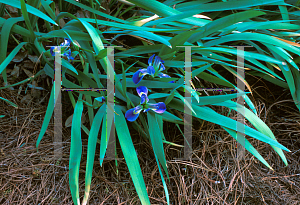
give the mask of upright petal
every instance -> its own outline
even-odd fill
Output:
[[[165,70],[165,67],[161,62],[159,71],[161,71]]]
[[[151,67],[153,59],[155,55],[154,53],[148,60],[149,67],[150,65]]]
[[[146,94],[143,93],[141,96],[141,103],[139,104],[144,104],[145,102],[149,102],[149,100]]]
[[[140,69],[136,72],[135,72],[132,78],[133,82],[136,84],[138,84],[147,73],[148,75],[147,69]]]
[[[160,57],[156,56],[155,57],[153,66],[155,70],[158,70],[160,62]]]
[[[163,66],[164,61],[158,56],[156,56],[154,62],[153,66],[156,71],[160,71],[165,69],[164,64]]]
[[[148,91],[147,87],[143,86],[140,86],[136,88],[137,92],[140,97],[143,95],[141,94],[145,94],[147,96],[148,95]]]
[[[65,44],[68,46],[70,46],[71,42],[71,40],[67,38],[65,40]]]
[[[131,109],[127,110],[125,114],[125,118],[129,121],[131,121],[131,122],[136,120],[138,118],[139,114],[142,110],[142,106],[140,105],[136,107]]]
[[[155,74],[155,70],[153,66],[148,66],[147,69],[148,74],[150,75],[154,75]]]
[[[63,46],[67,47],[70,46],[71,40],[67,38],[65,38],[63,43],[59,44],[62,46]]]
[[[152,104],[150,103],[148,104],[150,109],[151,109],[157,113],[164,113],[166,109],[166,106],[164,102],[158,102],[160,103]]]

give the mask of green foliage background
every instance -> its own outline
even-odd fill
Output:
[[[83,0],[79,2],[72,0],[61,0],[54,2],[50,0],[0,0],[0,72],[5,84],[1,89],[5,89],[25,83],[29,83],[43,73],[54,79],[54,59],[47,46],[59,45],[64,37],[72,40],[72,55],[75,59],[73,64],[62,58],[62,86],[69,88],[105,88],[105,80],[109,69],[113,69],[108,59],[105,45],[120,46],[117,39],[124,36],[135,38],[134,47],[115,47],[115,113],[115,121],[109,121],[106,116],[107,104],[97,102],[96,97],[107,96],[105,92],[71,91],[67,93],[74,108],[74,113],[71,131],[71,145],[69,173],[70,190],[75,204],[80,204],[78,180],[82,146],[81,139],[81,129],[89,135],[88,145],[85,192],[82,204],[86,204],[89,196],[96,144],[100,142],[100,164],[102,165],[106,150],[109,133],[106,128],[115,123],[116,131],[129,171],[142,204],[150,204],[141,170],[130,135],[135,130],[129,130],[124,114],[129,109],[139,104],[139,99],[134,88],[143,85],[152,91],[148,98],[153,102],[165,102],[168,111],[160,115],[152,112],[141,114],[138,121],[131,123],[133,128],[152,144],[168,203],[169,203],[168,192],[163,171],[169,179],[163,147],[163,143],[169,143],[163,134],[163,123],[167,121],[175,124],[178,129],[183,122],[174,111],[184,112],[184,55],[184,48],[179,46],[199,46],[192,48],[192,81],[197,85],[197,78],[227,87],[236,88],[236,86],[219,73],[221,69],[237,77],[236,62],[237,49],[228,45],[250,45],[254,48],[244,52],[246,73],[259,77],[289,90],[296,105],[300,111],[300,79],[298,66],[300,51],[298,42],[300,26],[299,21],[299,1],[267,0],[254,1],[250,0],[229,1],[197,0],[192,1],[178,0],[157,1],[153,0],[135,0],[119,1]],[[275,136],[264,122],[257,117],[257,112],[253,104],[245,92],[212,96],[204,96],[188,87],[193,97],[192,104],[188,105],[193,111],[194,117],[218,124],[237,140],[245,140],[245,148],[269,168],[271,167],[241,133],[236,132],[236,126],[239,122],[216,112],[207,105],[221,106],[237,111],[242,106],[231,100],[242,95],[248,105],[243,116],[256,128],[244,127],[246,135],[270,144],[287,166],[287,161],[282,150],[290,151],[277,142]],[[42,55],[43,68],[33,76],[12,85],[7,80],[6,68],[14,57],[24,46],[31,54]],[[153,54],[159,55],[165,62],[166,71],[176,83],[168,83],[166,79],[145,78],[137,85],[132,82],[132,76],[138,69],[147,67],[146,61]],[[54,86],[51,95],[41,131],[37,140],[37,148],[45,133],[53,113]],[[6,11],[5,4],[18,8],[20,17],[2,18]],[[7,47],[14,34],[21,34],[21,41],[14,38],[18,45],[8,54]],[[81,116],[84,109],[88,110],[89,128],[82,124]],[[80,8],[90,12],[90,17],[76,17],[75,13]],[[0,98],[13,106],[17,106],[6,99]],[[56,3],[59,14],[54,11]],[[71,77],[76,79],[76,83],[71,82]],[[250,88],[246,81],[246,86]]]

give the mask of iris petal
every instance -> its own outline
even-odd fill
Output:
[[[132,78],[133,82],[136,84],[137,84],[141,81],[144,76],[145,75],[140,76],[140,73],[142,72],[138,71],[136,72],[135,72]]]
[[[74,57],[70,56],[68,56],[68,60],[72,62],[74,59]]]
[[[148,74],[153,75],[155,74],[155,70],[153,66],[148,66],[147,69]]]
[[[148,60],[149,67],[150,65],[151,67],[153,59],[155,55],[154,53]]]
[[[141,94],[145,94],[147,98],[148,92],[148,91],[147,87],[143,86],[140,86],[136,88],[137,92],[140,97],[143,95]]]
[[[161,66],[159,70],[160,71],[166,70],[165,69],[165,67],[162,63],[160,64]]]
[[[155,57],[155,58],[153,66],[155,69],[155,70],[159,70],[158,69],[160,62],[160,57],[156,56]]]
[[[70,54],[70,50],[66,51],[61,55],[68,57]]]
[[[144,75],[148,74],[148,73],[147,69],[140,69],[142,75]]]
[[[60,44],[60,46],[65,46],[66,47],[70,46],[71,40],[67,38],[65,38],[63,43]]]
[[[151,109],[149,108],[145,110],[143,111],[146,112],[147,112]]]
[[[153,66],[156,71],[159,70],[157,71],[161,71],[165,69],[164,64],[163,66],[164,61],[158,56],[156,56],[154,62]]]
[[[163,73],[159,73],[158,76],[161,78],[172,78],[168,75]],[[175,83],[175,81],[171,81],[168,83]]]
[[[71,61],[75,59],[71,56],[71,49],[70,49],[65,53],[68,59],[68,61]]]
[[[148,104],[150,109],[152,109],[154,112],[159,113],[164,113],[166,109],[166,106],[164,102],[160,102],[155,104],[150,104],[150,103]]]
[[[65,38],[64,41],[64,46],[70,46],[71,40],[67,38]]]
[[[142,107],[141,105],[137,106],[137,107],[127,110],[125,114],[125,118],[129,121],[131,121],[131,122],[136,120],[138,118],[140,111],[141,113]]]
[[[67,57],[68,61],[72,60],[71,61],[74,59],[71,55],[71,49],[69,49],[63,53],[63,56]]]
[[[158,76],[161,78],[172,78],[168,75],[163,73],[159,73]]]
[[[149,102],[149,100],[146,94],[143,93],[141,96],[141,103],[139,104],[144,104],[145,102]]]
[[[54,56],[55,56],[55,46],[51,46],[50,51],[51,55]]]
[[[139,70],[135,72],[132,78],[133,82],[136,84],[138,84],[147,73],[148,75],[147,69],[139,69]]]

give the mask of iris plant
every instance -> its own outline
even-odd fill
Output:
[[[148,65],[147,69],[140,69],[136,72],[134,74],[132,78],[134,83],[137,84],[140,82],[145,75],[150,75],[153,77],[157,76],[161,78],[171,78],[170,76],[161,72],[161,71],[165,70],[165,66],[163,65],[164,61],[158,56],[157,55],[156,57],[154,53],[148,60],[149,67]],[[174,81],[170,81],[170,83],[174,83]],[[153,63],[153,58],[154,58],[154,62]],[[155,59],[154,57],[155,56]]]
[[[164,102],[160,102],[155,104],[151,103],[148,103],[149,100],[147,96],[148,95],[148,91],[147,87],[143,86],[140,86],[136,88],[137,92],[141,99],[141,101],[139,105],[134,108],[128,110],[125,114],[126,119],[131,122],[136,120],[138,118],[139,114],[143,109],[145,113],[146,112],[150,110],[150,109],[157,113],[164,113],[166,109],[166,106]]]
[[[71,55],[71,49],[67,49],[63,52],[62,56],[65,56],[68,60],[69,61],[75,60],[74,59]],[[71,40],[67,38],[65,38],[63,43],[60,44],[60,46],[67,47],[69,47],[71,43]],[[53,46],[50,48],[50,52],[52,56],[55,56],[55,52],[57,51],[56,46]]]

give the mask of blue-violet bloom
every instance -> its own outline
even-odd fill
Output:
[[[165,103],[161,102],[153,104],[154,103],[147,103],[149,102],[148,95],[148,91],[147,87],[143,86],[140,86],[136,88],[138,94],[141,98],[141,101],[139,105],[134,108],[128,110],[125,114],[126,119],[131,122],[136,120],[138,117],[141,111],[144,110],[144,112],[146,112],[150,110],[150,109],[157,113],[164,113],[166,109],[166,107]]]
[[[68,61],[71,61],[75,59],[71,56],[71,49],[68,49],[64,51],[62,55],[63,56],[67,57]],[[69,47],[71,42],[71,40],[67,38],[65,38],[63,43],[60,44],[60,46],[67,47]],[[55,56],[55,52],[57,52],[56,46],[51,46],[50,51],[51,55],[54,56]]]
[[[148,65],[147,69],[140,69],[136,72],[134,74],[132,78],[134,83],[137,84],[138,84],[146,74],[150,75],[153,77],[157,76],[161,78],[171,78],[169,75],[161,73],[161,71],[165,70],[165,66],[163,65],[164,61],[158,56],[157,55],[156,57],[154,53],[148,60],[149,67]],[[174,81],[169,82],[172,83],[174,83]],[[153,57],[154,58],[154,62],[153,59]],[[154,57],[155,56],[155,59]]]

